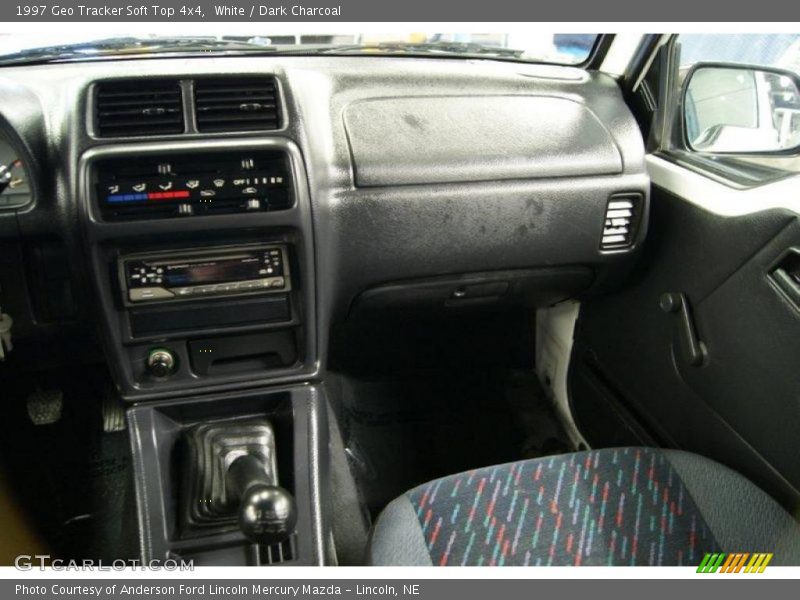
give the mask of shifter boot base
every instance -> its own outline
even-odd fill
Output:
[[[185,469],[186,483],[183,489],[187,491],[184,503],[184,514],[188,525],[197,527],[230,525],[235,527],[237,520],[237,505],[231,501],[229,492],[226,488],[226,474],[231,464],[238,458],[245,455],[255,456],[264,466],[264,478],[273,485],[278,485],[274,430],[269,422],[262,418],[241,419],[204,423],[191,428],[186,435],[187,448]]]

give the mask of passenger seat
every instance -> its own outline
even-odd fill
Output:
[[[381,514],[371,536],[368,559],[372,565],[698,565],[706,552],[773,553],[772,565],[800,565],[800,525],[769,496],[738,473],[700,456],[680,451],[630,447],[589,451],[492,466],[438,479],[419,486],[391,502]]]

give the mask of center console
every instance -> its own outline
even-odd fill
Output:
[[[132,437],[142,560],[177,558],[194,561],[194,565],[232,565],[323,564],[325,560],[325,500],[321,491],[327,477],[326,458],[328,426],[324,395],[319,387],[311,385],[192,398],[136,405],[128,411]]]
[[[298,148],[288,139],[186,141],[97,147],[86,153],[80,165],[85,229],[110,363],[123,397],[132,400],[150,399],[199,390],[217,390],[307,380],[317,372],[313,238],[306,176]]]
[[[307,180],[300,152],[292,141],[276,137],[100,145],[88,151],[80,161],[78,179],[84,234],[106,354],[122,399],[127,402],[132,441],[142,556],[144,560],[182,557],[204,565],[323,564],[325,559],[322,486],[326,473],[322,459],[327,451],[326,401],[316,382],[319,373],[315,317],[315,260]]]

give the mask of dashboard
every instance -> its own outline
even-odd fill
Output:
[[[13,145],[0,137],[0,207],[11,209],[27,205],[31,200],[31,191],[24,165]]]
[[[533,308],[604,291],[625,280],[646,236],[649,188],[641,136],[613,78],[581,69],[493,61],[383,57],[208,57],[82,62],[3,69],[0,78],[0,163],[11,170],[0,200],[0,306],[14,318],[16,348],[2,369],[106,360],[122,397],[134,401],[271,384],[320,380],[326,368],[330,330],[335,324],[385,311],[446,312],[517,306]]]

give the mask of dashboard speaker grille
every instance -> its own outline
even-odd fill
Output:
[[[642,198],[640,194],[630,193],[632,194],[616,194],[611,197],[608,202],[600,247],[604,250],[620,249],[630,247],[635,239],[641,215],[642,205]]]
[[[95,105],[96,125],[98,135],[102,137],[125,137],[183,133],[185,129],[181,87],[177,81],[152,80],[134,80],[136,81],[105,82],[96,87]]]
[[[200,79],[196,80],[194,93],[197,124],[198,131],[205,132],[270,130],[279,128],[281,116],[277,84],[273,77],[254,77],[252,78],[234,78]]]

